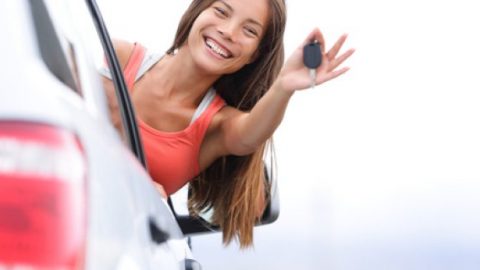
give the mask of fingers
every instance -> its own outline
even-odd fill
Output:
[[[336,70],[337,67],[339,66],[352,55],[355,51],[354,49],[350,49],[338,57],[333,59],[334,60],[327,59],[326,64],[323,70],[318,73],[317,72],[316,83],[319,84],[331,80],[345,73],[349,70],[349,67],[344,67],[340,69]],[[338,44],[340,44],[340,48],[344,41],[345,40],[340,39],[334,47]],[[335,54],[338,54],[338,51],[336,51]],[[334,49],[332,48],[331,52]]]
[[[344,53],[340,56],[339,57],[332,60],[331,60],[330,64],[328,68],[329,71],[331,71],[335,69],[347,59],[356,51],[353,49],[349,49],[348,51]]]
[[[318,41],[321,45],[322,53],[324,50],[324,39],[323,35],[319,29],[320,28],[315,28],[306,38],[301,46],[303,48],[305,45],[314,41]]]
[[[343,34],[337,41],[334,45],[328,52],[326,55],[329,60],[330,60],[334,59],[340,50],[344,43],[347,37],[347,34]]]
[[[317,76],[317,84],[321,84],[322,83],[333,79],[343,74],[349,70],[349,67],[344,67],[340,69],[330,72],[326,74],[320,75],[322,76]]]

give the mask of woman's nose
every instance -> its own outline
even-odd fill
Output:
[[[221,36],[228,40],[232,41],[236,41],[237,37],[238,27],[234,22],[230,21],[226,22],[222,23],[224,24],[219,25],[217,29]]]

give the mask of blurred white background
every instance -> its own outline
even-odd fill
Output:
[[[285,41],[287,57],[315,26],[320,27],[329,46],[343,33],[350,34],[345,47],[356,47],[356,52],[346,64],[352,68],[347,74],[315,89],[295,94],[282,124],[275,134],[279,170],[278,174],[281,210],[278,222],[255,229],[255,248],[241,252],[235,243],[227,248],[222,246],[220,234],[198,236],[191,239],[194,253],[205,269],[288,269],[367,270],[480,269],[480,93],[480,37],[478,29],[480,22],[476,1],[468,0],[413,1],[339,0],[335,1],[289,0]],[[190,1],[130,0],[98,0],[110,30],[111,36],[132,41],[139,41],[149,47],[163,51],[167,49],[173,38],[179,18]]]

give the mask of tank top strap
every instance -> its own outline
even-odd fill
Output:
[[[130,92],[131,90],[132,92],[136,77],[136,76],[144,58],[146,49],[140,44],[138,43],[134,43],[134,48],[124,69],[124,73],[125,81]]]
[[[222,108],[226,105],[226,103],[222,97],[220,95],[216,94],[214,98],[210,104],[201,115],[197,118],[193,124],[197,125],[197,129],[196,138],[199,142],[199,146],[200,145],[212,120],[213,116]]]

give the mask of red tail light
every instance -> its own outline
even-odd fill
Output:
[[[86,219],[85,185],[86,173],[86,164],[84,152],[75,135],[68,131],[54,126],[21,122],[0,122],[0,269],[81,269],[84,260]]]

